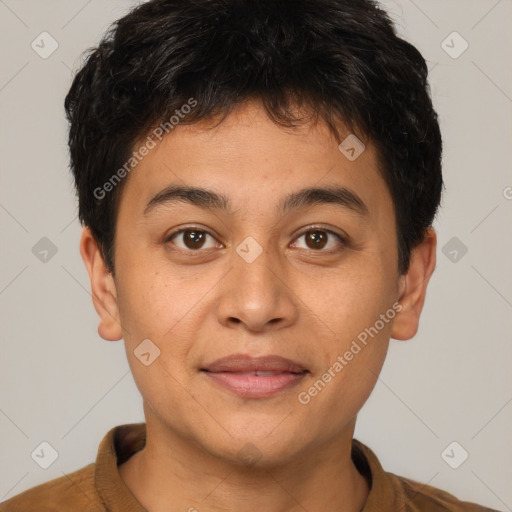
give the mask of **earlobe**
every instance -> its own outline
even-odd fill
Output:
[[[116,341],[122,339],[122,331],[120,323],[116,287],[112,274],[107,267],[97,243],[89,228],[85,227],[82,233],[80,244],[80,252],[88,272],[90,280],[92,297],[94,306],[100,318],[98,329],[99,335],[104,339],[110,341]]]
[[[406,274],[400,278],[399,291],[399,302],[402,307],[394,322],[391,337],[398,340],[407,340],[413,337],[416,333],[418,329],[420,316],[425,300],[427,287],[431,276],[435,268],[436,260],[436,253],[437,237],[434,229],[429,227],[422,242],[411,251],[411,255],[409,268]]]

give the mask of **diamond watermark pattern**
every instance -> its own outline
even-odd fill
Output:
[[[160,355],[160,349],[149,339],[144,339],[134,350],[134,354],[139,360],[143,365],[147,366],[151,365]]]
[[[452,469],[456,469],[460,467],[468,458],[469,454],[457,441],[453,441],[441,452],[441,457]]]
[[[461,240],[456,237],[452,237],[442,248],[442,252],[448,259],[454,263],[458,263],[465,255],[468,251],[467,247]]]
[[[58,456],[58,452],[47,441],[43,441],[33,450],[31,454],[31,458],[43,469],[47,469],[57,460]]]
[[[468,49],[469,45],[468,43],[458,32],[454,31],[447,36],[441,43],[441,48],[453,59],[457,59]]]
[[[355,134],[350,134],[339,144],[338,149],[348,160],[353,161],[357,159],[365,150],[365,145]]]
[[[32,253],[43,263],[47,263],[57,252],[57,247],[50,239],[46,237],[42,237],[32,248]]]
[[[262,454],[258,448],[252,443],[248,442],[238,451],[237,456],[245,465],[250,466],[256,463],[262,456]]]
[[[247,263],[251,263],[255,261],[263,251],[263,249],[259,243],[255,239],[251,237],[247,237],[237,246],[236,251]]]
[[[59,45],[57,41],[47,32],[43,31],[31,42],[31,47],[42,59],[46,59],[50,57],[57,49]]]

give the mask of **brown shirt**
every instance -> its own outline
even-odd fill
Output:
[[[75,472],[32,488],[0,504],[0,512],[146,512],[119,476],[118,466],[145,445],[145,423],[116,426],[106,434],[99,447],[96,461]],[[367,447],[358,441],[353,439],[352,454],[355,465],[372,487],[362,512],[462,512],[472,512],[497,511],[466,502],[462,502],[445,492],[384,471],[375,454]]]

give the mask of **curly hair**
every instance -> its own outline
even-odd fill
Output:
[[[80,221],[91,229],[110,271],[114,271],[113,250],[117,209],[123,182],[99,200],[95,193],[130,156],[136,143],[153,127],[167,119],[192,97],[198,102],[182,122],[191,123],[218,118],[220,122],[241,103],[251,99],[259,100],[271,120],[284,127],[293,127],[305,122],[323,121],[339,140],[338,128],[340,121],[364,140],[371,140],[376,146],[380,171],[389,189],[394,205],[398,243],[398,267],[400,274],[407,271],[412,249],[424,239],[426,229],[431,226],[440,202],[443,185],[441,167],[442,142],[437,116],[432,104],[425,61],[417,49],[399,37],[388,15],[372,0],[151,0],[138,6],[111,26],[97,47],[90,50],[65,99],[65,109],[70,124],[69,137],[70,159],[78,196]]]

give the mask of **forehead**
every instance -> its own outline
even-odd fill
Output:
[[[251,205],[261,211],[282,201],[283,195],[307,187],[340,185],[361,197],[371,214],[376,215],[393,212],[391,197],[379,169],[376,151],[371,141],[364,146],[343,124],[339,126],[340,140],[336,140],[327,125],[306,123],[292,128],[285,128],[274,123],[258,103],[248,103],[234,111],[219,124],[209,121],[179,125],[156,145],[130,173],[121,198],[121,207],[128,204],[130,212],[142,214],[154,196],[169,186],[196,186],[216,192],[228,198],[230,205],[239,211]],[[347,141],[339,150],[340,141]]]

